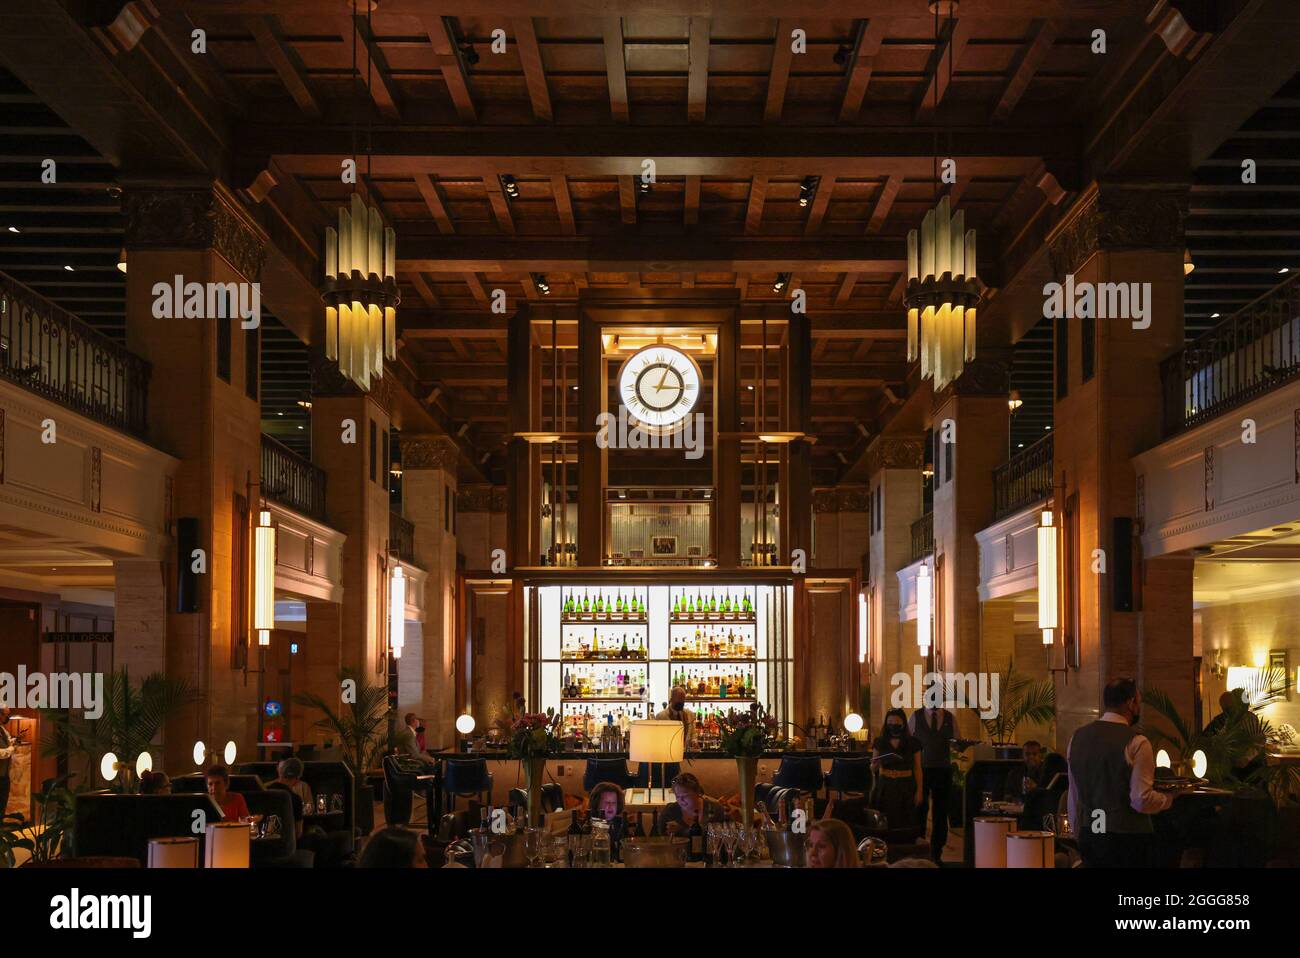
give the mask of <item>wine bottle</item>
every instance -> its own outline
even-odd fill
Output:
[[[701,861],[704,857],[704,833],[698,817],[688,830],[689,845],[688,858],[692,861]]]

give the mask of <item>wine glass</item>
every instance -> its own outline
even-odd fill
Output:
[[[712,863],[716,868],[721,866],[720,854],[722,846],[722,840],[723,826],[718,823],[711,823],[707,824],[706,833],[707,848]]]
[[[538,867],[538,862],[541,856],[544,836],[542,829],[538,827],[527,827],[524,833],[524,848],[527,861],[527,867],[533,868]]]
[[[732,867],[736,866],[736,847],[740,837],[740,828],[738,824],[730,822],[724,825],[722,835],[727,853],[728,862]]]

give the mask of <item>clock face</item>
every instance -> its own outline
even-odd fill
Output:
[[[644,425],[658,429],[670,428],[687,416],[699,400],[701,378],[699,369],[693,359],[674,347],[655,345],[642,348],[626,360],[619,373],[619,396],[631,416]]]

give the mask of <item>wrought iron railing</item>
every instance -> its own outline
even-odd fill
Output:
[[[413,523],[401,516],[398,512],[390,511],[389,542],[389,552],[404,561],[412,564],[416,564],[414,538],[415,532]]]
[[[1053,436],[1048,434],[1010,459],[1007,463],[993,470],[994,518],[999,519],[1051,496],[1053,484]]]
[[[1294,277],[1245,306],[1164,361],[1161,367],[1165,406],[1165,433],[1169,435],[1214,418],[1227,410],[1274,389],[1300,375],[1300,272]]]
[[[263,434],[261,446],[261,478],[265,497],[322,522],[326,522],[326,475],[323,470],[271,437]]]
[[[147,431],[147,394],[150,372],[150,364],[7,275],[0,272],[0,377],[106,425],[145,439]]]
[[[911,524],[911,561],[915,562],[934,552],[934,539],[933,512],[928,512]]]

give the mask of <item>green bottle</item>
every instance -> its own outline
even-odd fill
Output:
[[[587,594],[585,589],[582,605],[582,610],[583,614],[590,614],[591,610],[591,606],[589,598]]]
[[[716,593],[710,597],[710,613],[716,614],[718,610],[718,606],[716,597]]]

